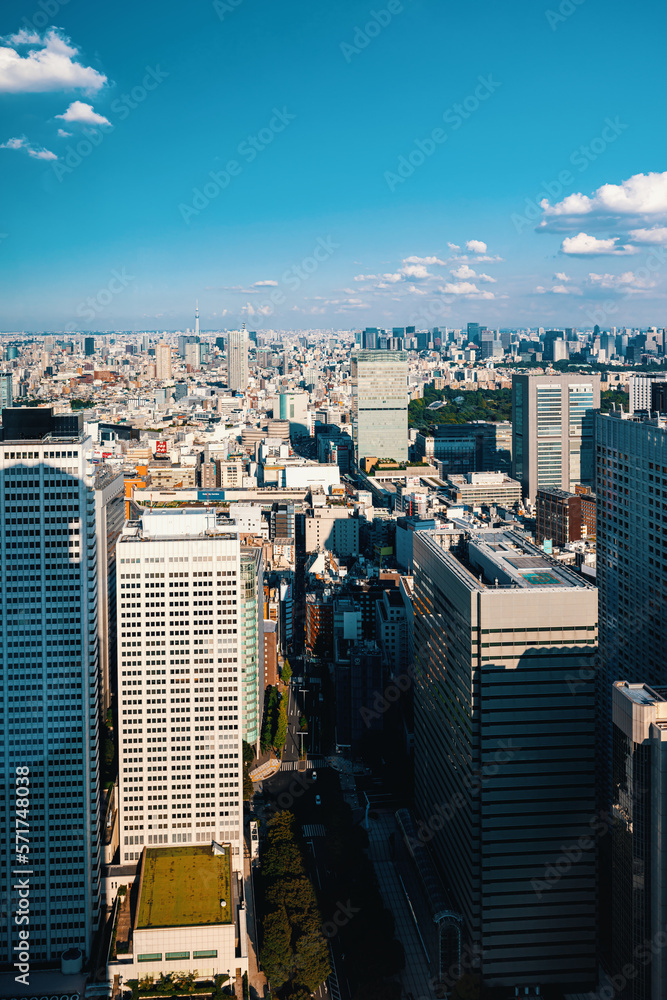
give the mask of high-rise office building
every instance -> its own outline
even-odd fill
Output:
[[[361,350],[353,352],[351,360],[353,436],[357,465],[365,457],[389,458],[401,462],[408,461],[407,393],[407,353],[402,351]]]
[[[264,673],[263,604],[264,598],[262,549],[258,546],[243,545],[241,551],[239,593],[240,661],[240,689],[241,735],[246,742],[254,747],[258,756],[262,713],[264,701]]]
[[[629,404],[629,411],[631,415],[638,411],[648,411],[660,408],[654,406],[652,395],[654,385],[666,382],[667,376],[663,373],[638,373],[630,376],[628,380]]]
[[[385,333],[377,328],[365,328],[361,334],[361,347],[365,350],[374,350],[378,349],[380,335]]]
[[[245,591],[239,534],[235,526],[218,527],[214,511],[184,509],[142,515],[141,521],[127,525],[117,545],[118,638],[119,813],[121,863],[137,862],[144,846],[222,842],[231,844],[234,870],[242,868],[242,725],[244,636],[240,609]]]
[[[22,925],[13,919],[22,906],[14,870],[24,870],[29,884],[30,965],[58,962],[62,953],[75,946],[89,957],[99,918],[100,893],[99,740],[96,532],[91,439],[84,434],[81,414],[54,415],[49,407],[4,409],[0,443],[0,679],[5,698],[0,714],[0,762],[3,792],[0,798],[0,824],[4,833],[0,869],[0,891],[5,919],[0,922],[0,962],[14,963]]]
[[[655,948],[650,962],[636,960],[648,943],[659,941],[667,924],[667,841],[665,837],[667,818],[667,701],[665,688],[659,692],[644,684],[617,680],[612,689],[612,877],[611,885],[612,976],[620,975],[623,984],[615,994],[620,1000],[657,1000],[667,995],[667,955],[663,946]],[[623,974],[629,967],[635,973],[631,978]]]
[[[172,349],[170,345],[166,344],[158,344],[156,347],[156,375],[157,379],[164,381],[171,379],[172,375],[172,366],[171,361]]]
[[[94,355],[95,351],[95,341],[94,337],[84,337],[84,352],[85,356],[89,357]]]
[[[551,486],[572,492],[576,484],[582,483],[594,487],[595,477],[594,426],[595,413],[600,407],[600,377],[596,375],[514,375],[512,379],[512,434],[513,478],[521,482],[524,496],[534,501],[538,488]]]
[[[228,387],[233,390],[243,392],[247,389],[249,380],[248,353],[249,340],[244,327],[241,331],[233,331],[229,333],[227,340]]]
[[[5,373],[0,373],[0,410],[13,405],[13,393],[12,376],[11,372]]]
[[[449,548],[452,533],[415,532],[413,539],[415,678],[415,805],[456,909],[463,914],[468,943],[481,953],[479,973],[490,987],[558,983],[566,990],[589,988],[596,980],[596,850],[590,822],[596,811],[596,771],[597,591],[578,575],[547,557],[520,533],[488,530],[461,536],[457,549]],[[550,874],[570,843],[580,847],[551,883]]]
[[[111,706],[112,697],[116,690],[117,649],[116,566],[116,544],[124,525],[125,513],[124,478],[123,473],[106,465],[96,467],[94,483],[95,493],[95,513],[97,545],[98,613],[100,696],[100,709],[103,717]]]
[[[667,685],[667,525],[663,521],[663,504],[667,502],[667,422],[664,418],[631,416],[617,410],[596,418],[598,497],[597,540],[597,577],[600,599],[600,641],[602,658],[607,674],[607,686],[622,678],[634,683],[647,682],[652,688]]]

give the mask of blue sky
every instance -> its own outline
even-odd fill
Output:
[[[632,9],[616,0],[455,4],[441,0],[344,1],[333,5],[265,0],[147,0],[94,5],[77,0],[7,1],[0,12],[0,191],[0,330],[181,329],[190,325],[198,298],[203,329],[234,328],[244,319],[251,329],[352,328],[367,325],[458,326],[472,319],[493,326],[665,325],[667,275],[667,175],[664,88],[660,80],[667,11],[655,0]]]

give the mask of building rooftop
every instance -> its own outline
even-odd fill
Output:
[[[548,556],[516,531],[489,531],[478,532],[470,538],[468,546],[468,558],[474,572],[481,570],[488,585],[513,586],[523,588],[565,587],[582,586],[582,581],[576,575]]]
[[[205,846],[194,846],[146,849],[143,861],[137,911],[136,929],[164,927],[194,926],[231,923],[233,918],[230,845],[216,845],[215,854],[210,844]]]
[[[630,700],[636,704],[641,705],[652,705],[656,703],[666,701],[662,692],[654,689],[643,683],[632,684],[624,681],[618,681],[615,686],[623,691],[624,695]]]

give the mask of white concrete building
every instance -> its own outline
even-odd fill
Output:
[[[185,509],[149,513],[126,527],[117,547],[118,633],[119,802],[121,864],[139,860],[144,846],[209,843],[213,840],[231,844],[233,868],[242,867],[242,769],[240,705],[242,700],[243,640],[238,615],[241,585],[241,544],[235,526],[217,527],[214,511]]]
[[[249,377],[248,354],[249,341],[247,331],[243,330],[229,332],[227,346],[228,387],[233,390],[244,392],[248,385]]]

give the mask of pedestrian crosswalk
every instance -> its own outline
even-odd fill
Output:
[[[314,770],[326,767],[327,766],[324,758],[314,758],[304,761],[283,761],[281,765],[281,770],[289,771],[298,770]]]
[[[302,831],[305,838],[323,837],[327,834],[324,825],[320,824],[307,824],[302,827]]]

